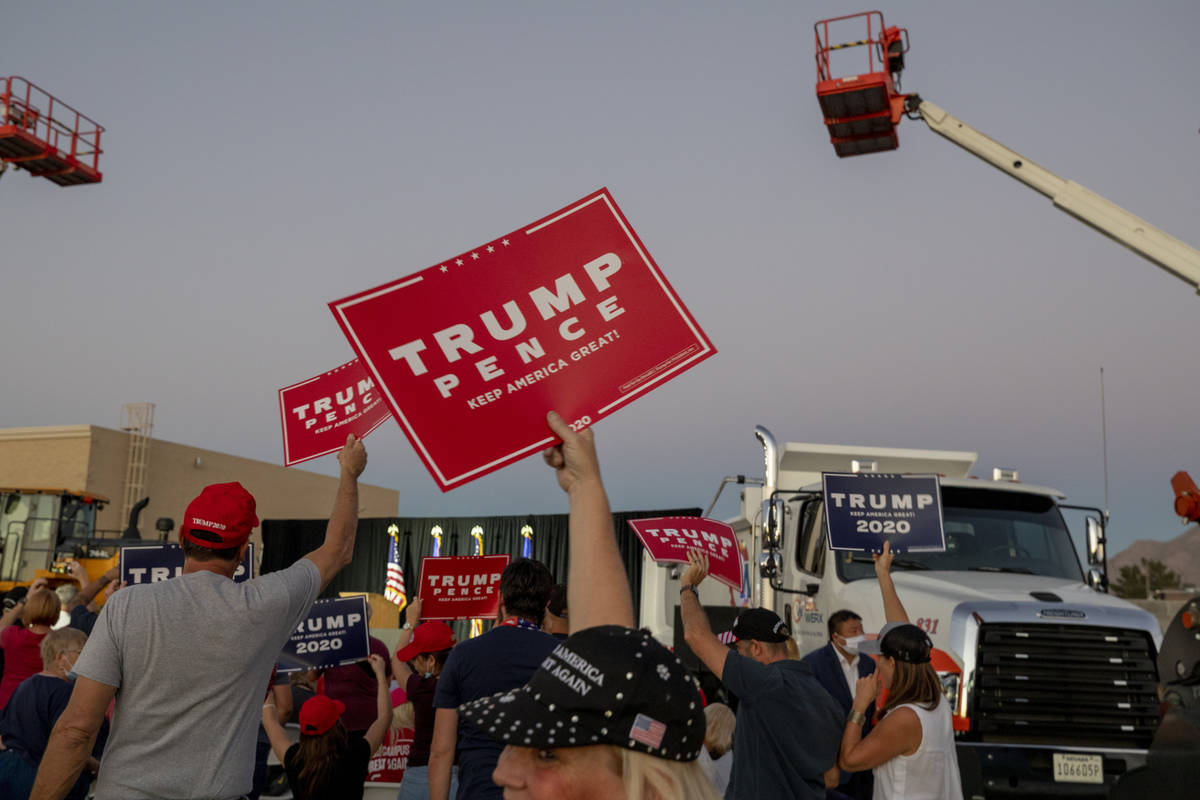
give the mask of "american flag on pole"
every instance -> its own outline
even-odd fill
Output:
[[[394,603],[403,611],[407,603],[403,569],[401,565],[401,557],[399,551],[399,530],[397,525],[391,525],[388,529],[390,542],[384,595],[386,599]]]
[[[666,731],[665,724],[642,714],[638,714],[630,731],[630,738],[652,748],[660,747]]]

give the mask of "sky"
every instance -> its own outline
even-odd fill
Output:
[[[1195,293],[1188,285],[1057,210],[1046,199],[931,132],[919,120],[901,123],[899,150],[845,160],[835,157],[814,95],[813,22],[851,10],[844,3],[601,2],[0,2],[0,75],[21,75],[105,125],[102,184],[67,188],[11,170],[0,180],[1,427],[82,424],[119,427],[123,402],[155,402],[155,437],[281,464],[277,389],[342,364],[354,355],[325,304],[430,266],[607,186],[719,354],[595,426],[610,500],[616,509],[706,507],[724,475],[762,475],[756,423],[789,441],[977,451],[979,475],[1016,467],[1025,482],[1058,487],[1076,504],[1105,504],[1099,368],[1105,371],[1111,554],[1138,539],[1171,539],[1184,529],[1172,512],[1171,475],[1188,468],[1200,479]],[[1194,246],[1200,244],[1200,110],[1193,49],[1200,8],[1195,2],[945,2],[885,3],[886,23],[908,28],[911,44],[903,85],[1055,173],[1081,183]],[[367,482],[399,489],[402,516],[557,513],[567,504],[540,460],[532,458],[443,495],[397,426],[389,422],[369,437]],[[733,516],[737,492],[728,489],[712,516]],[[304,467],[335,475],[332,455]]]

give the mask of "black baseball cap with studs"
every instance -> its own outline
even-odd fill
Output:
[[[786,624],[778,615],[768,609],[760,608],[749,608],[740,613],[735,620],[732,630],[732,634],[736,640],[754,640],[764,642],[777,643],[786,641],[790,636],[790,632]]]
[[[697,758],[703,745],[706,727],[702,701],[693,679],[679,659],[648,634],[638,630],[612,625],[589,628],[571,635],[549,655],[524,687],[473,701],[458,708],[464,722],[505,743],[523,747],[550,748],[610,744],[670,760],[689,761]]]

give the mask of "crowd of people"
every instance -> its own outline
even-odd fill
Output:
[[[13,597],[0,620],[0,798],[27,799],[108,798],[254,798],[272,793],[266,763],[273,752],[294,798],[361,798],[368,774],[399,776],[398,799],[707,800],[714,798],[961,798],[950,713],[930,661],[931,640],[908,619],[891,579],[888,547],[874,558],[887,623],[875,639],[865,635],[859,613],[842,609],[828,617],[829,644],[800,659],[786,622],[766,608],[745,608],[734,621],[732,648],[714,634],[698,595],[710,564],[694,551],[681,578],[680,609],[684,639],[698,660],[719,679],[726,702],[708,702],[696,678],[676,655],[635,625],[632,598],[590,429],[577,432],[552,412],[546,422],[561,443],[543,453],[569,505],[568,575],[562,584],[537,560],[516,558],[500,575],[498,618],[487,633],[460,642],[445,622],[422,620],[420,598],[410,600],[395,648],[373,637],[366,662],[279,676],[275,659],[320,592],[353,557],[358,507],[357,482],[368,461],[362,443],[351,436],[339,454],[340,480],[323,543],[290,567],[239,583],[232,580],[257,519],[254,498],[238,483],[210,485],[188,505],[179,533],[186,566],[176,579],[122,589],[111,572],[66,599],[39,582]]]

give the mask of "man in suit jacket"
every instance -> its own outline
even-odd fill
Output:
[[[826,646],[805,656],[802,661],[807,664],[818,681],[842,707],[845,713],[849,714],[858,678],[872,675],[875,671],[874,659],[858,654],[858,647],[864,638],[862,618],[851,610],[840,610],[829,616],[827,624],[830,640]],[[841,774],[838,787],[827,791],[828,799],[848,797],[858,800],[871,800],[873,789],[873,773],[869,771]],[[873,704],[868,710],[863,730],[864,738],[870,730],[875,709]]]

